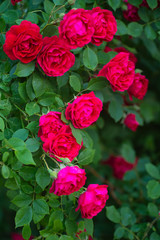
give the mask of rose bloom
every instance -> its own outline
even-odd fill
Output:
[[[38,138],[39,136],[44,143],[48,138],[48,136],[51,132],[54,135],[58,134],[61,128],[65,125],[64,122],[61,121],[61,113],[59,112],[50,111],[48,114],[44,115],[41,116],[39,121],[39,125]]]
[[[18,2],[21,2],[23,0],[11,0],[12,5],[14,5]]]
[[[72,102],[74,103],[69,103],[66,109],[65,114],[67,120],[71,120],[74,127],[77,128],[82,129],[88,127],[97,120],[100,114],[103,105],[101,100],[95,96],[94,92],[90,92],[90,93],[79,96]]]
[[[111,155],[107,161],[101,162],[104,164],[106,164],[112,167],[114,176],[116,177],[114,178],[120,179],[122,180],[126,172],[133,169],[137,164],[138,160],[138,158],[135,159],[135,163],[133,164],[126,161],[123,157],[119,156],[117,156]]]
[[[131,61],[129,59],[129,53],[119,52],[114,58],[110,60],[110,62],[105,65],[99,73],[98,76],[102,76],[107,78],[111,85],[113,90],[117,90],[122,92],[128,89],[131,85],[133,83],[135,71],[135,64]]]
[[[148,86],[149,82],[144,75],[139,74],[141,73],[136,73],[134,77],[134,80],[131,86],[129,87],[128,92],[130,99],[131,100],[133,100],[132,97],[133,96],[139,99],[140,100],[142,100],[144,97],[148,89]]]
[[[135,65],[137,61],[137,59],[134,54],[123,47],[118,47],[114,49],[109,48],[111,47],[106,46],[104,50],[104,52],[109,53],[107,52],[114,51],[118,53],[122,52],[129,53],[129,60],[133,62]]]
[[[131,114],[133,113],[129,114],[128,114],[124,120],[124,122],[125,126],[126,126],[133,131],[136,131],[138,126],[139,126],[139,124],[136,120],[136,118],[135,114]]]
[[[16,233],[12,233],[11,235],[11,239],[14,240],[24,240],[24,239],[21,234]],[[30,240],[34,239],[33,238],[32,235],[29,239]]]
[[[125,19],[132,22],[136,22],[140,20],[140,18],[138,14],[138,8],[134,6],[129,3],[127,3],[127,10],[123,11],[123,15]],[[129,1],[124,1],[127,2]]]
[[[69,158],[71,162],[79,153],[79,149],[80,150],[83,144],[79,145],[76,141],[76,140],[72,133],[70,126],[66,125],[59,131],[60,132],[56,135],[53,133],[48,134],[48,137],[43,145],[43,147],[44,151],[49,153],[51,155],[49,156],[64,158]],[[57,160],[59,161],[58,158]]]
[[[52,185],[50,189],[50,193],[54,193],[56,195],[60,196],[64,195],[68,195],[74,192],[79,190],[80,188],[84,186],[86,179],[86,174],[84,169],[81,169],[77,166],[67,166],[59,171],[58,174],[57,178],[54,180]]]
[[[37,61],[40,66],[43,70],[46,75],[55,77],[56,76],[62,76],[66,72],[73,66],[75,62],[75,58],[74,54],[69,51],[69,50],[65,45],[63,41],[56,36],[52,36],[54,37],[45,37],[43,40],[43,47],[39,54],[37,58]]]
[[[107,188],[108,186],[106,185],[90,184],[85,192],[81,194],[78,200],[78,206],[76,209],[76,211],[81,210],[82,218],[85,218],[90,219],[97,215],[104,207],[109,197]]]
[[[40,33],[40,28],[36,24],[32,24],[31,22],[25,20],[23,21],[22,21],[20,25],[13,25],[10,29],[6,34],[6,39],[3,48],[4,51],[11,60],[15,60],[19,59],[22,63],[28,63],[35,59],[40,51],[43,45],[42,36]]]
[[[117,24],[115,18],[112,13],[112,12],[108,10],[102,9],[99,7],[97,7],[92,9],[91,14],[93,19],[94,33],[91,42],[96,45],[99,46],[103,41],[107,41],[108,42],[112,40],[117,30]]]
[[[93,23],[92,17],[91,16],[90,11],[82,9],[78,9],[76,10],[72,9],[66,14],[65,15],[63,19],[60,23],[59,30],[60,38],[62,38],[66,43],[70,49],[74,49],[78,47],[82,47],[90,42],[94,32]]]

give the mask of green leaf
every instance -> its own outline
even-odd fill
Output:
[[[158,0],[147,0],[147,2],[150,8],[153,9],[157,7],[158,5]]]
[[[121,217],[122,223],[124,226],[133,225],[136,223],[136,218],[134,214],[129,207],[122,207],[120,211],[121,213]]]
[[[118,227],[114,233],[115,240],[116,239],[121,239],[124,235],[125,231],[122,227]]]
[[[111,51],[107,53],[106,53],[103,51],[98,51],[97,55],[98,57],[98,62],[101,64],[105,65],[106,64],[113,58],[117,55],[117,52],[113,51]]]
[[[49,0],[45,0],[44,3],[44,9],[46,13],[51,14],[51,12],[53,8],[55,5],[51,2]]]
[[[36,174],[36,180],[39,186],[44,190],[46,186],[48,186],[50,182],[51,178],[50,180],[50,175],[46,169],[44,168],[39,168]]]
[[[160,240],[160,235],[159,235],[155,232],[153,232],[150,236],[150,240]]]
[[[124,35],[126,35],[128,32],[127,26],[124,24],[126,23],[124,23],[120,20],[116,20],[117,22],[117,30],[116,35],[121,35],[119,36]]]
[[[15,150],[15,154],[18,160],[24,164],[29,165],[29,164],[34,165],[36,165],[32,157],[32,156],[31,152],[26,148],[22,147],[17,150]]]
[[[27,81],[26,84],[26,91],[28,96],[31,101],[36,97],[34,91],[33,92],[32,81],[32,77],[34,76],[30,76]]]
[[[38,24],[39,19],[38,21],[38,15],[35,13],[29,12],[26,17],[25,20],[29,21],[33,23]]]
[[[14,149],[14,150],[18,149],[17,150],[21,147],[24,147],[25,149],[25,145],[24,141],[18,138],[13,137],[9,139],[6,143],[6,145]]]
[[[81,88],[81,82],[78,76],[74,75],[71,75],[69,79],[69,83],[70,85],[76,92],[80,92]]]
[[[0,14],[4,12],[6,10],[7,10],[10,4],[10,0],[7,0],[3,1],[0,5]]]
[[[81,165],[87,165],[92,162],[95,154],[95,149],[87,149],[86,147],[86,149],[82,151],[79,155],[78,159],[78,163]]]
[[[38,97],[44,94],[45,92],[45,85],[46,87],[45,82],[44,76],[40,75],[36,73],[34,73],[33,76],[32,80],[32,84],[36,97]]]
[[[145,34],[148,39],[152,40],[156,39],[157,35],[153,28],[152,28],[150,24],[149,24],[145,26],[144,30]]]
[[[24,83],[19,83],[18,91],[21,98],[26,102],[28,101],[28,97],[26,89],[26,82],[22,82]]]
[[[40,108],[38,104],[34,102],[30,102],[32,103],[27,103],[25,109],[25,110],[29,116],[33,115],[40,112]]]
[[[20,207],[24,207],[29,205],[32,201],[32,197],[30,195],[24,194],[23,193],[21,194],[16,196],[12,201],[12,204],[13,202],[16,206]]]
[[[123,114],[123,112],[122,103],[116,99],[112,99],[112,100],[109,105],[108,111],[110,115],[115,121],[116,122],[117,122],[122,118]]]
[[[19,227],[23,226],[27,224],[31,224],[30,223],[32,219],[32,208],[28,206],[29,207],[24,207],[18,210],[16,214],[15,220],[16,228]]]
[[[4,127],[5,127],[3,119],[0,117],[0,130],[3,131],[4,131]]]
[[[93,228],[94,230],[93,220],[91,219],[84,219],[85,224],[85,228],[87,232],[87,234],[93,236]]]
[[[141,24],[134,22],[130,23],[128,25],[128,34],[134,37],[139,37],[141,34],[143,30],[143,26]]]
[[[92,91],[99,90],[100,90],[106,87],[107,85],[107,79],[103,77],[96,77],[98,78],[93,78],[89,81],[87,89]]]
[[[47,240],[59,240],[59,237],[56,235],[50,235],[50,236],[45,239]]]
[[[77,232],[77,225],[76,221],[74,221],[67,219],[65,222],[66,230],[67,234],[72,236],[73,234]]]
[[[75,240],[71,237],[66,235],[62,235],[59,239],[60,240]]]
[[[147,163],[145,166],[146,170],[150,176],[154,178],[159,180],[160,178],[160,173],[158,168],[154,165],[150,163]]]
[[[37,223],[47,214],[49,214],[49,207],[45,200],[41,199],[37,199],[33,201],[33,219],[35,223]]]
[[[147,208],[150,216],[155,217],[157,217],[159,213],[159,210],[157,206],[153,203],[149,203]]]
[[[53,2],[57,5],[63,5],[65,1],[66,0],[53,0]]]
[[[92,148],[93,146],[93,140],[92,139],[87,132],[83,131],[82,134],[83,142],[83,146],[85,146],[87,148]]]
[[[24,63],[19,62],[17,65],[14,75],[17,75],[19,77],[26,77],[32,74],[35,68],[35,62],[31,62],[27,64],[22,64]]]
[[[1,170],[2,174],[2,176],[6,179],[8,179],[10,175],[10,171],[8,167],[9,166],[3,165]]]
[[[139,17],[145,22],[149,22],[150,18],[149,13],[150,15],[150,13],[149,9],[145,7],[141,7],[140,9],[139,7],[138,13]]]
[[[160,196],[160,186],[159,182],[154,180],[150,180],[147,184],[146,188],[147,187],[148,198],[149,197],[153,199],[158,199]]]
[[[14,133],[12,137],[22,139],[24,142],[26,140],[29,134],[29,131],[26,129],[20,129],[15,132]]]
[[[110,207],[106,207],[106,215],[109,220],[115,223],[120,223],[121,219],[120,215],[116,208],[113,206],[108,206]]]
[[[6,24],[14,24],[17,19],[19,18],[19,14],[18,11],[14,10],[8,10],[2,14],[3,19],[5,20]]]
[[[72,133],[76,140],[79,145],[81,145],[82,141],[82,132],[81,134],[82,130],[76,128],[75,129],[71,123],[68,125],[70,125],[72,132]]]
[[[130,163],[134,163],[136,158],[136,154],[135,151],[130,144],[125,143],[123,145],[122,144],[121,153],[123,157],[126,161]]]
[[[22,235],[25,240],[29,240],[31,235],[31,229],[29,225],[25,225],[22,230]]]
[[[57,82],[59,89],[67,84],[69,78],[69,74],[67,73],[66,73],[62,76],[57,77]]]
[[[129,3],[134,6],[139,7],[139,5],[144,1],[142,0],[128,0]]]
[[[7,161],[9,156],[9,152],[4,152],[3,155],[2,159],[4,163],[5,162]]]
[[[121,4],[121,0],[108,0],[108,4],[112,7],[114,11],[118,8],[119,8]]]
[[[98,59],[96,53],[90,48],[88,47],[84,50],[83,55],[83,60],[84,66],[92,70],[93,70],[97,67],[98,63]]]
[[[61,114],[61,119],[64,123],[68,123],[69,121],[66,119],[65,114],[65,110],[63,110]]]
[[[24,167],[20,169],[19,174],[25,181],[28,181],[35,180],[36,168],[31,166],[22,166]]]
[[[34,138],[29,138],[26,142],[26,146],[28,150],[32,152],[36,152],[39,148],[40,147],[40,143]]]

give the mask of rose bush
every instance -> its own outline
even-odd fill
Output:
[[[0,142],[0,166],[1,170],[0,193],[0,239],[69,240],[79,239],[110,240],[116,239],[139,240],[156,240],[160,238],[159,223],[160,172],[159,157],[159,119],[160,115],[159,100],[159,66],[160,56],[159,33],[160,28],[159,24],[160,14],[159,1],[155,0],[102,1],[86,0],[47,0],[19,1],[5,0],[0,2]]]

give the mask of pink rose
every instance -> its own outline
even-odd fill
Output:
[[[48,138],[48,136],[51,132],[54,136],[59,133],[60,129],[65,125],[61,120],[61,113],[59,112],[50,111],[48,114],[44,115],[41,116],[39,121],[39,125],[38,138],[39,136],[44,143]]]
[[[61,128],[61,132],[60,130],[56,136],[54,133],[52,133],[48,134],[48,137],[43,145],[43,147],[44,151],[49,153],[51,156],[55,157],[55,155],[59,157],[65,158],[69,158],[71,162],[79,153],[80,148],[81,150],[82,144],[80,146],[76,141],[76,140],[73,135],[70,127],[66,125],[65,126]]]
[[[21,234],[16,233],[12,233],[11,236],[12,240],[24,240],[24,239]],[[29,240],[32,240],[33,239],[32,235]]]
[[[111,85],[113,90],[124,91],[128,89],[131,85],[133,83],[135,71],[135,64],[131,61],[129,59],[129,53],[119,52],[114,58],[110,60],[110,62],[105,65],[99,73],[98,76],[103,76],[107,78]]]
[[[138,8],[134,6],[129,3],[127,3],[127,10],[123,11],[123,15],[126,20],[133,22],[139,21],[140,19],[138,13]],[[129,1],[124,1],[127,2]]]
[[[80,195],[78,202],[78,206],[76,209],[76,211],[81,210],[82,218],[85,218],[90,219],[97,215],[104,207],[109,197],[107,188],[108,186],[106,185],[90,184],[85,192]]]
[[[87,10],[82,9],[78,9],[76,10],[72,9],[66,14],[60,24],[59,28],[60,38],[62,38],[66,43],[70,49],[74,49],[78,47],[82,47],[90,42],[94,32],[93,21],[90,12]]]
[[[135,114],[131,114],[133,113],[129,114],[128,114],[124,120],[124,122],[125,126],[126,126],[133,131],[136,131],[138,126],[139,126],[139,124],[136,120],[136,118]]]
[[[66,109],[65,114],[67,120],[71,120],[74,127],[77,128],[82,129],[88,127],[97,120],[100,114],[103,105],[101,100],[95,96],[94,92],[90,92],[90,93],[79,96],[72,102],[74,103],[69,103]]]
[[[86,174],[84,169],[81,169],[77,166],[67,166],[59,171],[58,174],[57,179],[54,180],[52,185],[50,189],[50,193],[54,193],[54,194],[59,196],[64,195],[68,195],[74,192],[79,190],[80,188],[84,186],[86,179]]]
[[[55,77],[56,76],[62,76],[66,72],[74,65],[75,61],[75,56],[69,50],[65,45],[63,41],[56,36],[52,36],[54,37],[45,37],[43,41],[43,47],[39,54],[37,58],[37,61],[40,66],[43,70],[46,75]]]
[[[132,97],[133,96],[139,99],[140,100],[142,100],[144,97],[148,89],[148,86],[149,82],[144,75],[139,74],[141,73],[136,73],[134,77],[134,80],[132,84],[129,88],[128,91],[130,99],[131,100],[133,100]]]
[[[137,59],[134,54],[123,47],[118,47],[114,49],[109,48],[111,47],[106,46],[104,50],[104,52],[109,53],[107,52],[114,51],[118,53],[122,52],[129,53],[129,60],[133,62],[135,65],[137,61]]]
[[[13,25],[10,29],[6,34],[6,38],[5,43],[3,46],[4,51],[11,60],[15,60],[19,59],[22,63],[28,63],[35,59],[40,51],[43,45],[42,36],[40,33],[40,28],[36,24],[32,24],[31,22],[25,20],[23,21],[22,21],[20,25]]]
[[[14,5],[18,2],[21,2],[23,0],[11,0],[12,5]]]
[[[126,161],[123,157],[119,156],[117,156],[111,155],[107,161],[103,162],[103,164],[106,164],[112,167],[114,176],[119,179],[123,179],[124,176],[127,171],[131,170],[137,165],[138,159],[138,158],[135,159],[135,163],[133,164]]]
[[[103,41],[107,41],[108,42],[112,40],[117,30],[117,24],[115,18],[112,13],[112,12],[108,10],[102,9],[99,7],[97,7],[92,9],[91,13],[93,21],[94,31],[93,37],[91,42],[96,45],[99,46]]]

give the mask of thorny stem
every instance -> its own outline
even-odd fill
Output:
[[[110,193],[112,197],[115,201],[117,204],[121,206],[122,204],[120,200],[119,200],[115,194],[114,190],[115,188],[113,184],[112,184],[101,176],[97,171],[90,166],[86,166],[87,169],[96,177],[102,182],[108,185],[110,190]]]
[[[60,164],[56,161],[58,160],[53,159],[55,158],[50,157],[50,155],[43,151],[45,155],[46,155],[59,166],[60,169]]]
[[[141,26],[149,25],[155,22],[160,21],[160,18],[156,19],[152,21],[146,23]]]
[[[48,164],[47,163],[45,159],[45,154],[42,155],[42,160],[43,160],[48,170],[49,170]]]
[[[159,216],[155,218],[150,224],[146,230],[142,239],[142,240],[146,240],[145,239],[147,236],[150,230],[156,222],[160,217],[160,216]]]

